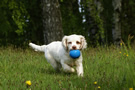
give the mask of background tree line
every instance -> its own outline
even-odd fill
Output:
[[[0,0],[0,46],[6,46],[11,44],[15,46],[21,46],[23,47],[28,44],[29,41],[39,44],[47,44],[55,40],[60,40],[62,39],[63,35],[78,34],[84,35],[87,39],[88,45],[92,46],[103,45],[105,44],[109,45],[113,43],[117,45],[119,45],[121,41],[121,39],[125,42],[127,43],[129,35],[133,36],[135,33],[135,21],[134,23],[135,15],[135,1],[133,0]],[[133,43],[134,39],[132,39]]]

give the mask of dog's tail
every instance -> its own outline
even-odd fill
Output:
[[[46,45],[42,45],[40,46],[33,43],[29,43],[30,48],[31,47],[36,51],[45,52]]]

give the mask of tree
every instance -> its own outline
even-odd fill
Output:
[[[63,33],[68,35],[71,34],[81,34],[85,36],[87,40],[88,45],[92,45],[95,46],[98,44],[103,44],[100,42],[105,41],[105,44],[109,45],[113,43],[113,42],[117,45],[119,45],[121,38],[126,44],[130,41],[133,42],[135,39],[130,40],[131,39],[127,37],[129,36],[134,36],[135,34],[135,21],[134,23],[135,15],[135,0],[128,0],[130,1],[124,0],[59,0],[60,2],[60,6],[58,0],[0,0],[0,18],[0,31],[0,45],[7,46],[5,45],[23,46],[21,47],[28,45],[29,40],[30,41],[39,44],[43,44],[43,43],[47,44],[55,40],[61,40]],[[80,1],[80,3],[77,2]]]
[[[61,13],[60,10],[60,6],[58,0],[42,0],[43,10],[43,29],[44,39],[44,43],[47,44],[53,41],[61,40],[63,36],[62,21]]]
[[[68,35],[73,34],[77,34],[86,35],[87,32],[83,29],[84,27],[82,22],[83,18],[82,14],[79,10],[79,7],[78,0],[62,0],[64,1],[61,0],[60,5],[62,16],[62,23],[64,34]]]
[[[120,19],[121,7],[121,0],[111,0],[114,2],[112,2],[114,9],[113,20],[114,18],[113,23],[114,26],[112,30],[113,34],[112,32],[113,36],[114,44],[118,46],[120,45],[121,39],[121,23]]]
[[[102,15],[103,21],[104,30],[105,36],[105,40],[104,40],[107,45],[108,45],[112,44],[113,40],[112,35],[112,22],[113,24],[112,20],[113,21],[112,17],[113,19],[113,14],[114,10],[113,12],[112,0],[102,0],[103,11],[101,17]]]
[[[95,46],[104,42],[104,35],[103,22],[100,15],[103,10],[103,8],[100,1],[98,0],[84,0],[85,11],[86,23],[86,28],[88,32],[88,36],[90,41],[90,44],[95,47]]]

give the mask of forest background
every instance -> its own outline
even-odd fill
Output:
[[[61,40],[64,35],[76,34],[80,34],[85,36],[87,40],[88,46],[109,45],[114,44],[119,45],[122,41],[126,43],[127,44],[130,42],[134,43],[134,39],[133,37],[135,34],[135,21],[134,23],[135,17],[135,1],[133,0],[0,0],[0,46],[5,46],[12,45],[16,47],[27,47],[29,42],[33,42],[37,44],[47,44],[53,41],[57,40]]]

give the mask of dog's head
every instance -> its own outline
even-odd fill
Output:
[[[86,40],[85,40],[84,36],[80,35],[72,35],[68,36],[64,36],[62,40],[62,42],[63,46],[67,49],[66,50],[70,51],[71,50],[81,50],[86,48],[87,46]]]

